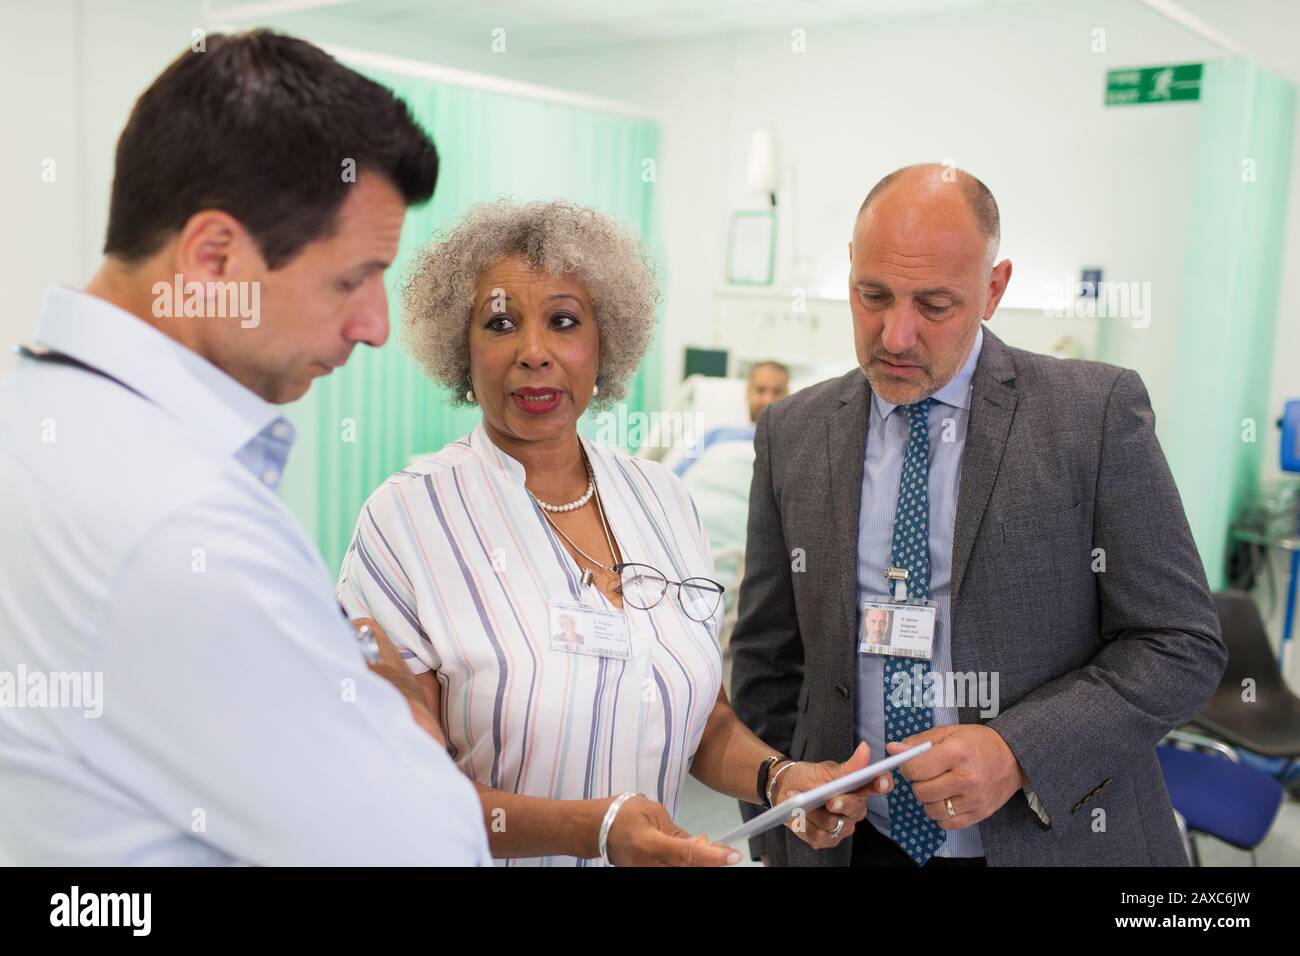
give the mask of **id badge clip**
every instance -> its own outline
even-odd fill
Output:
[[[908,601],[907,586],[908,570],[904,568],[892,567],[886,567],[884,574],[886,580],[892,582],[893,599],[897,602],[902,603]]]
[[[885,571],[886,582],[892,582],[892,594],[878,598],[865,600],[862,606],[859,653],[923,659],[930,659],[932,655],[937,605],[933,601],[909,597],[907,589],[908,570],[889,566]]]

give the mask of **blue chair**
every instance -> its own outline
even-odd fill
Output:
[[[1257,865],[1255,850],[1269,832],[1280,808],[1284,794],[1281,784],[1266,773],[1242,763],[1234,750],[1223,742],[1175,729],[1156,749],[1191,864],[1199,867],[1200,861],[1194,840],[1196,834],[1210,836],[1250,853],[1253,865]]]

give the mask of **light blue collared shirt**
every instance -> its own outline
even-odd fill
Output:
[[[77,368],[24,358],[0,382],[0,818],[0,865],[259,864],[314,865],[490,863],[475,789],[438,744],[417,727],[401,694],[368,670],[334,596],[332,575],[276,492],[294,435],[276,407],[145,322],[94,296],[52,287],[35,337],[38,344],[102,370],[122,384]]]
[[[951,671],[950,619],[952,552],[958,490],[970,405],[971,381],[982,348],[983,334],[980,327],[966,362],[953,378],[933,395],[934,401],[929,412],[929,529],[930,597],[937,605],[931,671],[944,674]],[[909,429],[908,415],[873,392],[861,494],[858,545],[858,618],[861,627],[861,602],[888,594],[883,570],[889,565],[894,520]],[[867,741],[874,761],[885,757],[884,658],[878,654],[856,654],[856,730],[859,740]],[[977,825],[950,832],[936,855],[943,857],[972,857],[984,855]],[[890,833],[887,796],[876,795],[868,799],[868,819],[884,836]],[[934,726],[958,723],[958,713],[955,707],[932,708]]]

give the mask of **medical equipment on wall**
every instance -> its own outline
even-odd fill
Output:
[[[1293,399],[1285,403],[1282,417],[1278,423],[1281,430],[1280,455],[1280,467],[1285,471],[1300,472],[1300,399]]]
[[[1233,547],[1229,549],[1227,575],[1231,586],[1249,591],[1261,575],[1265,577],[1272,597],[1269,604],[1276,604],[1278,590],[1269,556],[1272,549],[1280,549],[1289,553],[1289,569],[1282,637],[1279,649],[1279,666],[1283,664],[1294,630],[1294,622],[1300,585],[1300,480],[1284,478],[1262,484],[1242,499],[1232,531]],[[1283,414],[1277,423],[1281,431],[1279,466],[1285,472],[1300,472],[1300,399],[1285,402]]]

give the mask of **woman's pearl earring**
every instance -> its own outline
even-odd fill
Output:
[[[597,396],[599,393],[599,389],[598,385],[593,385],[593,389],[592,393],[593,397]]]
[[[467,391],[465,398],[467,402],[472,404],[475,402],[475,398],[474,393],[472,389]]]

